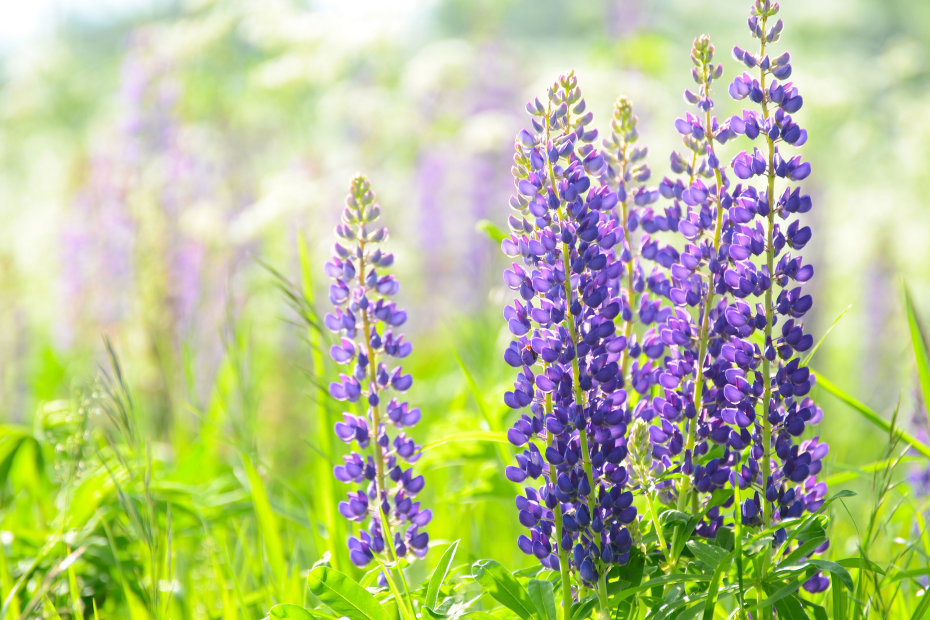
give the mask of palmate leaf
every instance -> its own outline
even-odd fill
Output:
[[[308,587],[312,593],[337,614],[347,617],[351,620],[388,620],[388,615],[371,594],[346,575],[326,566],[319,566],[310,571],[308,578]]]
[[[529,596],[528,592],[504,566],[494,560],[484,559],[476,562],[473,566],[473,574],[476,581],[483,586],[485,593],[507,607],[523,619],[534,617],[535,606]]]
[[[690,540],[685,544],[688,549],[695,557],[709,568],[713,570],[722,562],[731,555],[723,548],[696,540]]]

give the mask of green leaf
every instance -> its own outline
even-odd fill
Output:
[[[484,234],[493,241],[499,244],[509,235],[504,230],[492,222],[486,219],[482,219],[477,222],[475,226],[476,231]]]
[[[466,380],[467,387],[479,410],[487,426],[486,429],[494,429],[499,426],[493,415],[490,408],[485,400],[485,390],[482,390],[464,362],[456,351],[452,352]],[[511,459],[508,449],[503,446],[497,445],[495,447],[502,464],[506,465],[510,463]],[[498,430],[506,439],[506,432],[501,432],[498,428]]]
[[[828,380],[819,373],[815,373],[817,385],[846,404],[863,417],[886,432],[891,433],[892,429],[891,424],[874,411],[864,404],[847,394],[837,386]],[[922,442],[912,435],[895,427],[894,435],[925,456],[930,458],[930,446]]]
[[[314,620],[320,617],[311,613],[302,607],[292,604],[278,604],[271,608],[269,615],[273,618],[283,618],[291,620]]]
[[[828,572],[839,578],[843,585],[851,592],[854,588],[853,581],[847,570],[838,563],[828,560],[814,558],[807,560],[807,564],[815,566],[821,571]]]
[[[473,566],[474,578],[483,586],[486,593],[524,619],[533,617],[535,607],[526,591],[506,568],[494,560],[484,559],[476,562]]]
[[[308,587],[312,593],[337,614],[346,616],[352,620],[387,620],[388,616],[371,594],[346,575],[326,566],[318,566],[311,571],[308,578]]]
[[[612,602],[618,602],[626,599],[634,595],[649,589],[670,583],[674,584],[692,581],[698,581],[709,582],[712,577],[705,575],[698,575],[682,573],[675,573],[673,574],[660,576],[641,583],[633,587],[630,587],[617,591],[615,584],[608,584],[608,593],[610,594]]]
[[[456,603],[452,598],[448,598],[435,607],[432,608],[427,606],[426,609],[428,616],[434,618],[445,618],[448,616],[451,609]]]
[[[774,603],[779,618],[786,620],[809,620],[808,616],[805,612],[796,594],[779,600]]]
[[[695,540],[686,542],[686,546],[698,560],[704,563],[711,569],[715,569],[719,563],[729,556],[726,550],[714,545]]]
[[[723,574],[727,572],[732,554],[727,554],[726,558],[718,562],[715,568],[712,579],[708,587],[702,616],[703,620],[713,620],[714,612],[716,605],[719,592],[719,587]]]
[[[659,516],[659,520],[665,525],[676,523],[682,523],[686,524],[693,519],[692,515],[678,510],[670,509],[663,512]]]
[[[846,620],[847,616],[847,603],[846,592],[841,588],[831,588],[832,594],[832,602],[833,616],[834,620]]]
[[[622,565],[615,565],[608,574],[608,593],[612,585],[618,588],[629,587],[635,587],[641,583],[645,567],[645,554],[635,546],[631,551],[628,561]],[[616,608],[615,617],[626,618],[631,617],[634,600],[620,601]]]
[[[803,563],[801,559],[813,552],[818,547],[827,541],[826,535],[822,535],[805,541],[789,554],[784,559],[780,564],[780,567],[787,567],[797,562]]]
[[[911,340],[916,362],[923,401],[926,412],[930,420],[930,354],[928,354],[927,340],[919,322],[909,290],[905,286],[904,293],[906,310]]]
[[[921,597],[921,600],[919,604],[911,617],[911,620],[918,620],[925,619],[927,614],[930,609],[930,596],[925,595]]]
[[[583,620],[589,617],[591,612],[597,604],[597,599],[595,595],[592,595],[572,605],[571,614],[571,620]]]
[[[261,536],[276,585],[282,593],[287,586],[288,576],[287,562],[283,551],[284,547],[280,535],[280,530],[276,516],[273,511],[263,482],[249,456],[243,453],[241,456],[247,477],[253,505]]]
[[[870,571],[878,574],[885,575],[886,571],[872,561],[862,557],[852,557],[839,560],[836,562],[845,568],[850,569]]]
[[[428,608],[435,608],[436,606],[441,587],[450,570],[451,564],[454,558],[459,542],[458,540],[450,544],[444,552],[437,566],[429,580],[425,602]]]
[[[812,609],[814,620],[828,620],[828,615],[825,608],[801,597],[797,598],[803,606]],[[835,617],[834,620],[836,620],[840,617]],[[807,617],[809,617],[808,613]]]
[[[556,608],[552,582],[534,579],[528,582],[527,588],[530,599],[534,603],[538,616],[542,620],[556,620]]]
[[[814,346],[801,363],[802,366],[807,366],[813,356],[828,336],[847,312],[852,308],[852,305],[848,305],[837,317],[828,329],[824,333],[815,346]]]
[[[765,588],[766,592],[770,593],[768,598],[751,606],[744,608],[744,612],[753,612],[757,609],[774,606],[779,601],[787,597],[794,595],[800,588],[802,583],[807,578],[805,577],[799,580],[792,581],[784,585],[780,588],[769,590],[769,588]]]

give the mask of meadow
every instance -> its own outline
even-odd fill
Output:
[[[155,3],[124,14],[65,18],[39,41],[4,53],[0,91],[0,293],[0,618],[705,618],[923,618],[930,609],[930,330],[930,212],[926,208],[929,9],[901,2],[766,2],[464,2],[446,0],[423,4],[244,2]]]

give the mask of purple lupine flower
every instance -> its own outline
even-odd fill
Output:
[[[514,339],[504,353],[505,362],[519,370],[513,390],[505,393],[505,404],[516,410],[529,409],[507,434],[513,444],[528,447],[505,472],[511,481],[541,480],[542,486],[528,486],[517,500],[520,522],[531,531],[517,540],[521,551],[537,556],[546,568],[567,570],[562,562],[570,563],[584,582],[595,583],[611,563],[625,563],[633,541],[626,526],[637,517],[631,492],[623,490],[629,476],[623,464],[626,454],[626,394],[617,362],[627,342],[616,330],[614,320],[622,305],[611,289],[624,268],[614,251],[624,234],[613,214],[618,195],[605,184],[594,182],[606,169],[605,157],[590,143],[597,138],[573,73],[555,82],[545,105],[537,99],[527,105],[533,131],[522,130],[516,140],[513,172],[516,192],[511,196],[510,236],[501,243],[504,254],[521,260],[505,271],[505,281],[520,297],[503,311]]]
[[[673,310],[668,301],[669,282],[665,270],[679,254],[674,247],[659,240],[655,232],[675,229],[681,210],[674,204],[658,215],[652,206],[660,197],[659,188],[647,185],[652,173],[645,161],[647,147],[638,144],[637,118],[628,99],[621,97],[616,103],[610,134],[604,141],[604,155],[608,165],[604,178],[618,193],[615,215],[625,234],[614,251],[626,267],[614,287],[621,302],[621,311],[617,320],[627,342],[619,363],[625,383],[637,393],[633,415],[636,438],[629,436],[630,452],[634,452],[633,443],[638,442],[640,454],[633,459],[636,485],[641,492],[650,493],[655,489],[661,502],[669,503],[675,498],[672,480],[661,478],[671,463],[665,443],[680,446],[682,439],[680,431],[672,422],[660,420],[654,427],[646,422],[654,417],[650,405],[655,386],[671,389],[677,386],[677,381],[665,368],[664,363],[675,365],[674,361],[662,359],[667,344],[661,339],[661,330]],[[646,328],[638,334],[633,328],[634,320]],[[650,274],[645,273],[644,266],[652,263]],[[643,453],[648,443],[649,455]],[[666,401],[662,406],[672,406]]]
[[[727,177],[716,154],[714,142],[724,142],[731,136],[712,114],[711,84],[722,75],[722,66],[713,62],[714,47],[706,36],[696,39],[692,48],[692,75],[698,91],[685,90],[685,98],[695,109],[675,121],[675,128],[681,135],[687,154],[672,152],[671,167],[677,179],[663,178],[657,190],[669,202],[661,214],[647,207],[640,216],[645,233],[641,248],[641,257],[656,263],[646,283],[652,295],[641,307],[641,318],[657,322],[643,336],[643,354],[653,362],[644,364],[644,372],[633,380],[643,395],[634,409],[634,417],[652,422],[648,433],[653,445],[654,467],[661,471],[680,472],[688,477],[679,483],[669,477],[660,486],[667,501],[677,500],[678,510],[685,510],[690,499],[690,512],[698,513],[699,496],[727,485],[731,466],[740,461],[741,452],[750,439],[745,415],[731,425],[722,423],[716,401],[715,346],[726,335],[718,333],[719,318],[725,315],[730,304],[720,285],[720,264],[726,259],[722,236],[730,223],[723,208],[729,201]],[[701,535],[713,537],[723,521],[719,507],[713,507],[695,530]],[[678,248],[663,244],[655,238],[662,232],[677,232],[685,240]],[[712,458],[702,460],[713,444],[721,445]]]
[[[623,356],[621,367],[626,368],[625,363],[630,361],[630,351],[635,349],[635,336],[631,329],[639,295],[643,292],[645,279],[638,256],[634,257],[634,237],[640,225],[641,214],[647,206],[655,202],[660,197],[657,188],[645,185],[652,173],[645,160],[647,148],[636,144],[638,139],[637,118],[633,113],[630,101],[622,96],[616,101],[610,134],[603,141],[604,157],[607,164],[602,179],[616,191],[618,198],[614,213],[624,234],[614,250],[626,267],[615,285],[622,304],[620,318],[625,324],[624,336],[629,344]],[[651,306],[639,308],[643,324],[650,325],[657,316],[650,312]],[[648,305],[648,297],[643,296],[641,301]],[[642,238],[648,238],[648,232]]]
[[[415,498],[424,486],[424,477],[415,475],[408,465],[418,461],[421,448],[400,429],[414,425],[420,418],[420,411],[397,398],[411,387],[412,379],[396,362],[410,354],[412,347],[396,330],[406,322],[407,314],[389,298],[399,290],[397,280],[383,271],[393,264],[394,256],[378,247],[387,237],[387,229],[378,224],[380,209],[365,177],[356,177],[352,182],[340,223],[336,228],[337,240],[332,260],[325,265],[325,272],[333,279],[328,296],[335,310],[324,317],[325,326],[342,338],[330,348],[331,359],[347,368],[329,387],[330,395],[337,400],[358,403],[363,416],[347,411],[335,426],[336,435],[347,443],[356,443],[361,450],[371,447],[372,455],[365,456],[355,451],[344,457],[344,464],[334,467],[335,478],[358,486],[339,507],[340,514],[368,527],[349,540],[350,558],[357,566],[366,566],[377,554],[384,553],[386,540],[393,541],[393,555],[424,557],[428,546],[428,535],[423,529],[431,519],[431,511],[423,508]]]
[[[785,80],[792,74],[789,53],[771,56],[766,46],[778,40],[784,24],[771,21],[780,8],[777,2],[755,0],[748,23],[753,36],[761,42],[759,54],[736,47],[733,56],[750,70],[736,77],[728,90],[735,100],[748,99],[759,106],[729,120],[729,131],[755,141],[760,146],[739,153],[730,164],[735,175],[747,182],[734,187],[729,217],[737,222],[725,240],[730,245],[729,258],[723,266],[723,284],[736,298],[763,297],[762,303],[736,302],[721,319],[731,336],[720,348],[720,357],[730,366],[723,373],[724,411],[757,411],[765,414],[754,425],[749,463],[733,473],[733,483],[745,488],[758,485],[759,491],[748,500],[742,514],[752,513],[765,525],[818,510],[825,500],[826,484],[816,480],[829,447],[816,437],[800,442],[798,438],[822,419],[822,412],[808,396],[815,379],[800,357],[812,347],[814,338],[804,332],[802,319],[814,302],[801,286],[813,276],[813,267],[804,263],[800,253],[811,237],[811,229],[795,218],[811,209],[811,201],[795,183],[809,176],[811,165],[789,151],[806,143],[807,133],[791,117],[804,103],[795,86]],[[812,593],[826,589],[829,580],[819,573],[804,584]],[[761,348],[749,338],[755,332],[762,332],[765,345]],[[750,184],[761,176],[759,189]]]

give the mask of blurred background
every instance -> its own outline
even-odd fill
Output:
[[[738,70],[728,50],[751,43],[746,25],[749,1],[503,0],[262,0],[46,0],[8,6],[0,37],[0,422],[31,429],[38,441],[58,445],[50,415],[107,364],[103,336],[112,340],[134,399],[141,429],[165,477],[196,495],[251,487],[236,454],[249,454],[259,463],[295,565],[306,567],[322,555],[332,535],[319,516],[344,491],[325,474],[342,451],[326,434],[330,412],[316,400],[315,377],[320,375],[305,329],[268,267],[326,301],[322,269],[351,176],[369,174],[390,228],[413,351],[411,401],[425,412],[415,437],[426,445],[452,433],[506,429],[513,420],[500,401],[511,377],[500,356],[507,341],[500,312],[510,293],[501,286],[502,255],[479,223],[506,224],[513,137],[527,122],[522,105],[573,68],[599,127],[606,127],[616,96],[632,97],[656,183],[666,172],[669,152],[680,144],[672,122],[686,110],[681,91],[690,85],[689,48],[695,35],[710,33],[728,81]],[[930,4],[891,0],[784,2],[782,49],[791,50],[795,81],[806,101],[797,118],[811,135],[803,151],[814,167],[805,187],[814,197],[814,238],[806,253],[816,269],[811,331],[817,339],[846,311],[814,358],[814,368],[888,418],[900,401],[899,422],[909,426],[916,411],[916,378],[903,307],[902,282],[908,282],[924,320],[930,321],[930,215],[926,179],[930,178]],[[423,459],[435,541],[465,539],[459,553],[494,557],[515,568],[534,564],[517,552],[513,486],[502,477],[510,446],[477,441],[432,446]],[[888,439],[828,394],[819,394],[833,472],[883,459]],[[0,531],[35,510],[30,493],[13,484],[0,511]],[[857,527],[851,515],[836,521],[833,548],[852,551]],[[192,533],[190,564],[198,562],[197,532],[220,547],[233,544],[209,528],[177,522]],[[718,116],[738,110],[720,87]],[[850,504],[869,506],[867,478]],[[258,526],[234,510],[240,532]],[[302,274],[298,248],[303,238],[309,259]]]

